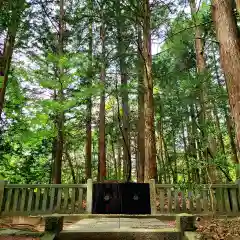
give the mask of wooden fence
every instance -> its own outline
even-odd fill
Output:
[[[199,214],[204,213],[227,214],[231,215],[240,213],[240,193],[238,184],[225,184],[203,185],[199,186],[192,190],[180,190],[178,186],[170,184],[155,184],[156,194],[156,213],[194,213]]]
[[[23,215],[41,215],[57,213],[60,214],[80,214],[85,212],[86,210],[84,202],[86,202],[87,184],[83,184],[63,185],[59,184],[45,185],[33,185],[7,184],[4,189],[2,200],[1,215],[17,215],[15,216]]]
[[[39,184],[35,185],[15,184],[7,184],[3,181],[0,181],[0,197],[1,215],[12,216],[30,215],[33,216],[39,215],[60,214],[80,214],[91,213],[92,203],[92,181],[90,178],[86,184]],[[205,214],[213,213],[221,215],[240,215],[240,188],[238,184],[226,184],[202,185],[190,190],[186,190],[180,189],[178,185],[168,184],[156,184],[151,179],[150,185],[151,211],[152,215],[164,214],[185,213]]]

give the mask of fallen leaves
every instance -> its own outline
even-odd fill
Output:
[[[240,227],[239,229],[240,223],[240,218],[224,219],[214,219],[214,218],[209,220],[205,219],[202,219],[198,222],[197,227],[198,227],[197,231],[201,233],[203,237],[202,239],[205,240],[239,240],[240,238]]]

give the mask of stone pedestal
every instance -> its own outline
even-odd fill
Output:
[[[45,220],[45,232],[55,233],[56,235],[60,235],[59,234],[63,229],[63,217],[46,217]]]
[[[196,216],[189,214],[180,214],[176,216],[176,225],[177,229],[179,229],[181,231],[182,235],[183,235],[185,231],[195,231],[196,229],[195,221],[196,217]]]

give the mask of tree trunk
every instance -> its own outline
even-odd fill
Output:
[[[150,179],[157,179],[157,175],[156,152],[155,130],[154,121],[154,112],[153,93],[153,89],[152,66],[151,45],[150,12],[150,7],[149,0],[143,0],[143,8],[144,6],[143,13],[143,50],[144,72],[144,87],[145,93],[144,98],[145,102],[144,106],[145,124],[145,174],[144,179],[146,183]]]
[[[67,148],[65,148],[65,155],[69,165],[72,177],[73,183],[73,184],[77,184],[76,176],[75,173],[73,164],[70,156],[68,152]]]
[[[182,118],[182,135],[183,141],[184,151],[184,155],[185,161],[187,172],[188,179],[187,182],[189,183],[193,182],[191,180],[191,172],[189,164],[188,154],[187,147],[187,143],[185,133],[185,131],[184,122]]]
[[[143,72],[144,64],[143,60],[141,56],[142,52],[142,32],[140,28],[138,31],[138,62],[137,66],[138,78],[138,126],[138,141],[137,139],[138,144],[137,148],[138,156],[138,172],[137,177],[138,175],[137,181],[140,182],[144,182],[144,176],[145,156],[145,144],[144,123],[144,86],[143,77],[144,73]]]
[[[127,84],[128,82],[127,69],[125,56],[125,54],[126,56],[123,36],[125,29],[123,28],[124,24],[124,19],[126,19],[121,16],[121,4],[119,0],[117,0],[116,8],[117,18],[117,39],[118,41],[117,45],[119,62],[121,79],[121,86],[122,108],[122,123],[123,129],[122,127],[123,149],[123,163],[124,177],[126,181],[130,181],[131,179],[131,152],[130,148],[129,129],[129,115],[128,94]]]
[[[189,142],[190,154],[190,158],[195,160],[197,163],[197,150],[196,143],[197,133],[196,120],[196,116],[194,106],[192,103],[190,106],[190,112],[191,122],[189,122],[189,127],[188,136]],[[197,182],[197,183],[201,182],[199,180],[197,169],[199,168],[194,167],[193,168],[191,171],[193,176],[192,177],[193,181]],[[192,164],[193,166],[196,164]]]
[[[55,161],[54,170],[54,176],[53,183],[56,184],[61,184],[61,180],[62,172],[61,173],[62,167],[63,150],[64,142],[64,114],[63,110],[59,110],[56,119],[57,136],[56,147]],[[60,6],[59,4],[60,10],[59,31],[59,57],[63,56],[64,50],[64,42],[63,38],[64,32],[64,0],[60,0]],[[64,98],[63,87],[63,83],[62,85],[64,70],[61,66],[59,69],[59,80],[60,90],[58,91],[57,98],[61,105],[63,105]]]
[[[195,44],[196,58],[197,66],[196,64],[197,69],[197,73],[202,76],[205,72],[206,70],[206,66],[204,56],[204,52],[202,38],[201,34],[202,36],[201,30],[199,26],[196,26],[196,22],[195,15],[197,12],[196,5],[196,1],[194,0],[188,0],[190,1],[190,5],[192,17],[193,20],[195,25]],[[204,84],[201,78],[200,89],[200,95],[199,93],[200,103],[201,109],[200,122],[202,126],[204,134],[204,136],[207,140],[206,132],[205,132],[206,112],[206,108],[205,103],[206,99],[205,92],[205,88]]]
[[[117,164],[118,170],[118,179],[121,180],[122,178],[122,150],[120,141],[119,139],[118,146],[118,150],[117,148],[118,152]]]
[[[199,96],[200,100],[200,108],[201,106],[200,115],[200,124],[202,135],[202,147],[205,142],[209,143],[207,145],[203,147],[203,153],[207,161],[209,160],[209,153],[207,148],[209,148],[213,157],[215,157],[216,153],[216,139],[212,136],[207,133],[207,129],[208,125],[212,122],[212,118],[210,109],[209,108],[209,103],[207,94],[205,78],[206,70],[206,64],[204,56],[204,48],[202,38],[202,33],[200,27],[198,26],[197,25],[195,17],[196,13],[197,15],[196,0],[190,0],[190,5],[192,17],[193,20],[195,25],[195,48],[196,52],[197,70],[198,75],[199,73],[200,79],[200,92]],[[216,182],[217,180],[216,174],[217,174],[216,166],[212,164],[209,164],[208,166],[210,174],[211,174],[211,181]],[[208,107],[207,105],[206,103],[208,103]]]
[[[219,118],[217,108],[215,104],[214,107],[214,113],[216,124],[218,139],[219,144],[221,148],[223,154],[226,160],[227,160],[226,157],[225,147],[222,134],[220,123],[220,119]]]
[[[236,131],[238,151],[239,151],[240,147],[240,94],[239,96],[240,88],[240,78],[239,74],[240,70],[240,48],[239,33],[237,25],[236,20],[233,13],[233,1],[228,1],[212,0],[212,14],[217,36],[220,46],[220,55],[221,65],[225,75],[226,79],[226,83],[228,91],[232,116],[234,117]],[[237,171],[237,177],[239,177],[239,160],[236,167]]]
[[[234,164],[237,164],[238,162],[237,150],[235,142],[234,130],[232,120],[229,115],[230,110],[227,104],[225,105],[224,103],[223,108],[224,113],[227,129],[230,141],[230,143],[232,154],[232,160]],[[213,46],[213,54],[214,66],[216,77],[218,83],[219,89],[222,92],[226,91],[225,90],[222,85],[220,79],[219,73],[218,70],[217,61],[215,56],[215,52],[216,50]],[[225,80],[225,85],[226,83],[226,78]]]
[[[87,110],[86,129],[86,163],[85,168],[86,180],[92,178],[92,100],[90,96],[87,100]],[[89,29],[88,49],[88,59],[89,63],[87,80],[88,82],[88,86],[91,86],[93,74],[92,73],[92,61],[93,43],[93,39],[92,26],[93,22],[92,17],[90,17],[89,20],[89,24],[88,31]],[[91,16],[92,12],[92,0],[89,0],[90,16]]]
[[[113,160],[114,174],[114,179],[118,179],[118,172],[117,161],[115,152],[115,148],[113,138],[111,134],[110,137],[112,152]]]
[[[235,141],[234,130],[233,123],[228,111],[227,109],[228,108],[224,109],[224,112],[227,126],[228,134],[230,139],[230,143],[232,152],[232,159],[234,164],[238,164],[239,161],[238,158],[237,150]]]
[[[236,8],[239,13],[240,13],[240,0],[235,0],[236,2]]]
[[[167,172],[165,164],[166,160],[165,152],[163,136],[163,129],[162,122],[163,116],[161,113],[161,116],[159,120],[157,125],[157,129],[159,137],[159,151],[161,162],[160,166],[161,164],[162,170],[160,167],[160,171],[162,174],[162,178],[163,176],[164,183],[167,183]]]
[[[102,22],[101,26],[100,35],[102,47],[102,63],[100,76],[100,80],[103,86],[103,90],[101,94],[100,105],[100,113],[99,120],[100,118],[99,129],[99,179],[102,183],[105,180],[106,176],[106,152],[105,133],[105,77],[106,73],[105,66],[105,23],[102,15]]]
[[[176,145],[176,141],[175,130],[173,126],[172,127],[172,136],[173,146],[172,144],[173,149],[173,153],[172,158],[174,162],[173,161],[174,166],[173,171],[173,183],[176,184],[177,184],[178,179],[177,168],[177,158]]]
[[[24,5],[25,1],[23,0],[19,0],[16,5],[11,9],[12,13],[10,24],[8,27],[8,31],[7,36],[5,43],[6,43],[3,50],[2,56],[0,56],[0,120],[2,113],[4,104],[5,96],[8,80],[8,76],[11,64],[16,35],[17,34],[17,30],[21,20],[21,15],[24,10]]]

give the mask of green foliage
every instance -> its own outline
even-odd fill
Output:
[[[13,183],[49,183],[52,172],[54,145],[58,133],[57,124],[59,114],[64,113],[64,148],[62,173],[64,183],[72,180],[70,165],[66,157],[68,152],[76,175],[77,182],[85,181],[85,166],[86,124],[89,117],[87,107],[90,98],[92,102],[92,114],[91,118],[92,136],[92,168],[93,178],[97,180],[99,149],[99,98],[104,92],[106,103],[105,108],[106,122],[105,126],[108,175],[107,178],[112,179],[116,178],[115,162],[123,164],[122,154],[123,144],[122,128],[123,104],[129,104],[129,131],[131,156],[133,164],[138,153],[136,138],[138,134],[138,78],[145,74],[139,67],[138,51],[141,46],[137,39],[143,15],[141,2],[131,0],[127,2],[99,0],[101,1],[71,1],[65,5],[64,51],[59,55],[59,12],[57,1],[47,2],[43,5],[38,1],[29,1],[20,7],[24,9],[18,31],[7,89],[3,120],[1,124],[0,145],[0,175]],[[178,182],[181,188],[196,188],[197,180],[192,177],[199,170],[200,175],[204,175],[207,168],[212,164],[223,177],[226,171],[234,181],[235,175],[229,134],[226,124],[226,110],[228,114],[228,96],[220,67],[218,50],[211,20],[210,1],[202,1],[198,12],[192,16],[185,9],[188,1],[157,1],[151,4],[151,23],[152,41],[161,41],[161,52],[153,56],[153,75],[154,85],[153,89],[155,112],[156,141],[159,179],[164,182]],[[205,73],[199,75],[196,70],[195,35],[195,24],[202,30],[203,51],[207,67]],[[0,25],[1,39],[5,37],[12,18],[11,4],[16,4],[18,0],[10,0],[0,6]],[[206,158],[204,154],[208,146],[208,141],[204,138],[203,132],[216,140],[216,154],[211,158]],[[201,120],[201,103],[200,98],[203,84],[205,86],[206,102],[207,107],[205,113],[209,116],[205,122]],[[100,24],[105,23],[105,51],[103,55],[101,47]],[[125,67],[128,84],[120,84],[120,61]],[[106,76],[105,83],[100,82],[102,66],[106,66]],[[128,93],[128,103],[122,103],[122,93]],[[218,114],[220,127],[217,126],[215,112]],[[221,147],[220,138],[223,139],[225,150]],[[91,43],[92,39],[93,49],[89,49]]]

